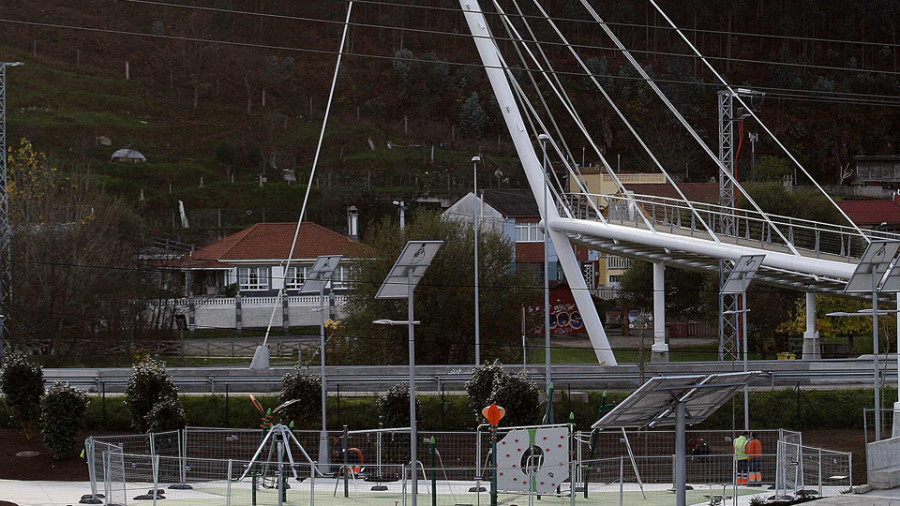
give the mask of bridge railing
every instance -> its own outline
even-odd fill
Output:
[[[779,236],[779,231],[790,245],[799,250],[807,251],[811,256],[830,255],[843,257],[850,261],[860,257],[869,242],[876,239],[900,240],[900,234],[866,229],[862,235],[853,227],[771,214],[765,216],[754,210],[727,207],[714,204],[693,202],[689,205],[682,200],[663,197],[640,195],[606,195],[571,193],[565,195],[563,201],[568,209],[569,214],[579,219],[599,219],[589,204],[591,200],[605,205],[604,218],[611,223],[632,225],[639,227],[645,226],[641,214],[658,230],[674,233],[685,233],[692,236],[710,238],[707,227],[713,231],[720,240],[737,243],[749,243],[762,249],[783,248],[788,245]]]

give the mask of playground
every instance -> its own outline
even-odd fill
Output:
[[[473,432],[419,432],[415,482],[409,464],[409,428],[328,432],[328,455],[318,455],[320,431],[298,431],[277,423],[264,429],[221,429],[192,427],[165,433],[90,438],[86,441],[93,492],[104,495],[106,504],[127,504],[133,501],[153,500],[188,505],[269,505],[296,504],[422,506],[492,505],[491,478],[496,479],[496,504],[637,504],[672,504],[676,471],[673,431],[573,431],[567,424],[498,429],[496,462],[492,463],[490,427],[486,425]],[[801,433],[782,430],[758,431],[767,451],[762,457],[763,486],[735,486],[733,477],[736,464],[731,448],[732,431],[687,431],[689,441],[708,441],[710,454],[688,456],[686,464],[687,504],[746,504],[750,497],[831,497],[849,489],[853,479],[851,454],[802,445]],[[418,492],[413,503],[413,486]]]

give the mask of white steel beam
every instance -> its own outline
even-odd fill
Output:
[[[606,334],[581,272],[572,246],[566,234],[554,227],[560,217],[555,205],[544,205],[544,193],[546,188],[542,166],[536,154],[498,52],[484,16],[477,0],[460,0],[461,6],[505,122],[520,159],[530,187],[540,210],[549,236],[558,254],[559,261],[567,280],[591,341],[594,352],[601,365],[617,365]]]
[[[851,277],[857,265],[853,263],[808,257],[732,244],[718,243],[705,239],[656,232],[633,227],[593,221],[564,218],[560,218],[550,223],[554,230],[591,237],[629,242],[672,251],[689,253],[717,259],[738,260],[741,256],[765,254],[762,266],[777,269],[845,280]]]

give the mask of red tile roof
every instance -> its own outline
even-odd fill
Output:
[[[198,261],[221,262],[260,260],[285,260],[290,252],[290,245],[296,229],[296,223],[258,223],[194,252],[193,256],[185,259],[183,265]],[[292,258],[297,259],[314,259],[319,256],[341,254],[349,258],[365,258],[374,256],[373,250],[367,246],[312,222],[303,222],[300,228]]]
[[[864,226],[876,226],[884,222],[890,225],[895,225],[900,224],[900,205],[896,202],[889,200],[849,200],[837,202],[839,206],[857,225]]]

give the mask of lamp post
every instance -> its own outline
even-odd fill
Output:
[[[474,215],[473,219],[474,241],[474,312],[475,364],[476,366],[480,365],[480,313],[479,290],[479,230],[481,225],[480,216],[480,202],[478,198],[477,187],[477,165],[481,160],[480,156],[476,155],[471,160],[473,164],[473,194],[475,198]]]
[[[305,279],[299,290],[299,294],[311,294],[318,291],[320,320],[320,342],[321,408],[322,426],[320,431],[319,452],[319,464],[324,472],[328,472],[329,462],[329,457],[327,427],[327,396],[326,373],[325,344],[325,318],[324,295],[325,288],[331,281],[341,259],[343,255],[323,255],[318,257],[316,261],[307,274]],[[301,267],[296,267],[298,274]]]
[[[743,368],[743,372],[748,372],[748,353],[747,324],[747,315],[750,311],[749,307],[730,311],[725,311],[722,315],[728,315],[735,314],[740,315],[741,321],[742,332],[740,337],[742,342]],[[743,394],[744,420],[744,431],[750,431],[749,416],[749,387],[745,383]],[[742,305],[746,306],[746,292],[740,298]]]
[[[856,313],[840,312],[827,313],[826,316],[837,317],[871,316],[873,320],[873,355],[874,387],[875,441],[881,441],[881,421],[880,417],[881,405],[881,392],[879,368],[879,340],[878,317],[879,314],[885,315],[896,314],[900,317],[900,301],[897,310],[879,310],[877,307],[877,293],[873,293],[873,310],[862,310]],[[898,342],[898,354],[900,354],[900,342]],[[900,355],[898,355],[898,367],[900,367]],[[898,334],[900,334],[900,324],[898,324]],[[900,378],[898,378],[898,387],[900,387]]]
[[[755,145],[759,137],[758,133],[749,132],[748,137],[751,144],[751,171],[750,178],[751,182],[755,182]]]
[[[409,241],[376,294],[375,299],[406,299],[408,303],[408,319],[404,321],[382,319],[373,321],[374,324],[408,325],[410,422],[410,466],[412,473],[411,488],[412,498],[411,505],[416,506],[417,502],[418,483],[416,470],[417,466],[417,437],[415,371],[415,335],[414,326],[420,322],[414,320],[414,289],[424,275],[432,260],[443,243],[442,241]]]
[[[401,231],[405,228],[405,211],[407,207],[405,202],[401,200],[399,201],[396,200],[392,203],[399,208],[399,225]]]
[[[8,181],[7,153],[6,116],[6,68],[24,65],[22,62],[0,62],[0,193],[0,235],[0,364],[5,363],[6,356],[5,347],[5,340],[8,334],[7,321],[12,295],[11,270],[11,229],[9,219]]]
[[[553,403],[550,397],[551,373],[551,355],[550,332],[550,318],[549,273],[549,248],[548,244],[549,230],[549,226],[547,222],[548,212],[548,204],[549,182],[547,163],[547,141],[551,138],[546,134],[541,134],[537,137],[541,145],[543,157],[542,166],[544,173],[544,183],[545,181],[542,215],[544,223],[543,253],[544,255],[544,295],[545,319],[544,323],[545,337],[545,381],[548,398],[547,403]],[[547,423],[552,423],[552,420],[547,420]]]

